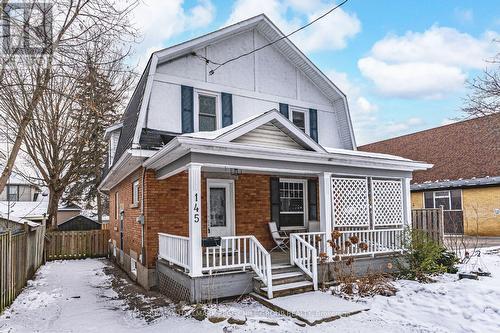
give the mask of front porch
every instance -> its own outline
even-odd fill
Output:
[[[331,262],[338,256],[372,257],[381,254],[403,252],[403,234],[405,227],[410,225],[410,181],[411,171],[428,166],[398,157],[337,149],[325,149],[274,110],[257,117],[214,132],[185,134],[176,138],[145,163],[146,168],[154,170],[158,183],[174,184],[181,194],[187,187],[187,197],[176,194],[175,199],[178,204],[172,208],[185,214],[162,226],[159,235],[158,258],[179,267],[181,271],[192,279],[220,276],[232,272],[251,271],[262,284],[268,298],[273,298],[274,293],[284,289],[281,278],[291,276],[292,272],[282,272],[279,266],[288,265],[305,277],[302,284],[296,282],[295,287],[309,285],[313,289],[318,289],[318,262]],[[271,256],[270,250],[277,244],[269,228],[269,222],[275,222],[279,230],[288,232],[289,253]],[[166,214],[172,214],[172,210],[166,210]]]

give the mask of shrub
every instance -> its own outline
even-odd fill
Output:
[[[413,230],[406,238],[406,245],[407,253],[401,258],[397,259],[397,264],[400,272],[399,277],[407,279],[417,280],[423,282],[428,282],[432,281],[431,276],[444,273],[456,273],[455,265],[459,262],[454,253],[448,251],[441,245],[434,241],[424,232],[420,230]]]

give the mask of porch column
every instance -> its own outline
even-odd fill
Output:
[[[403,206],[404,222],[407,226],[407,227],[411,229],[412,225],[411,204],[411,197],[410,184],[411,178],[403,178],[402,184],[403,186]]]
[[[201,200],[201,164],[195,163],[190,163],[187,168],[188,172],[189,203],[189,256],[191,269],[190,270],[190,276],[202,276],[202,245],[201,247],[202,233]]]
[[[333,226],[332,209],[332,182],[331,184],[332,173],[328,172],[324,172],[319,175],[319,184],[320,206],[320,231],[325,233],[326,253],[330,259],[333,254],[332,247],[328,243],[329,240],[331,240],[331,235]]]

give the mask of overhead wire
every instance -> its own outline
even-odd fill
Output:
[[[328,15],[348,2],[348,0],[344,0],[344,1],[332,8],[308,23],[281,37],[275,40],[257,48],[253,50],[234,57],[220,63],[212,60],[204,56],[200,55],[195,52],[192,52],[192,55],[201,59],[205,61],[207,65],[212,64],[217,66],[209,71],[209,75],[213,75],[218,69],[225,65],[229,63],[237,60],[244,57],[252,54],[272,45],[280,41],[288,38],[294,34],[310,26]]]

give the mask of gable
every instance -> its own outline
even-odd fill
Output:
[[[295,141],[276,126],[270,122],[269,122],[254,129],[231,141],[232,142],[260,146],[280,148],[293,149],[306,150],[305,148]]]

